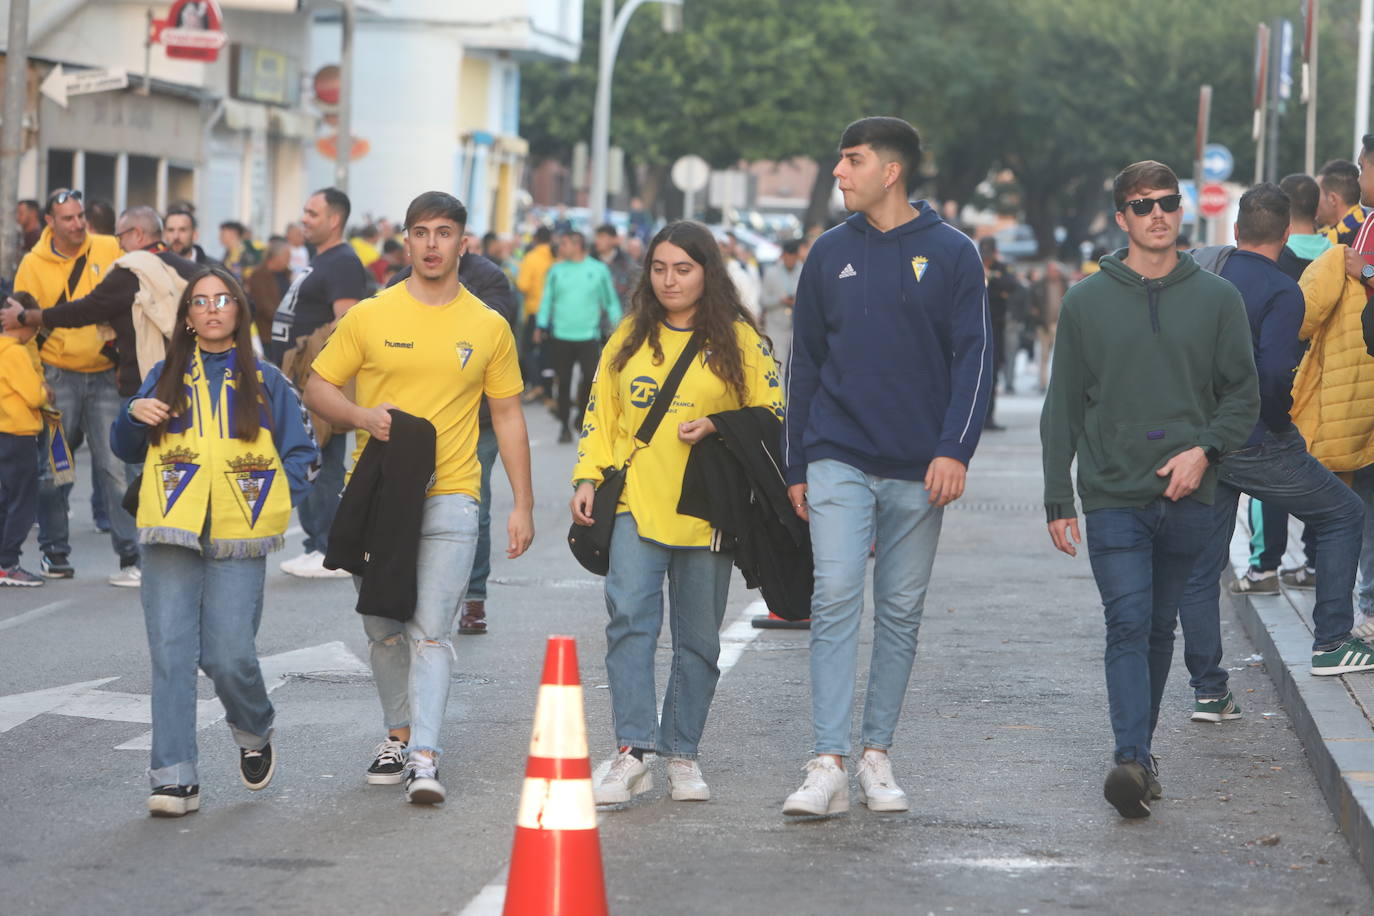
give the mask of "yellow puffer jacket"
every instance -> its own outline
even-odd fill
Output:
[[[38,242],[21,260],[14,283],[15,289],[31,293],[43,310],[55,305],[70,282],[76,259],[86,253],[87,261],[76,282],[70,285],[67,301],[78,299],[90,293],[106,275],[110,266],[123,253],[115,237],[88,233],[82,247],[73,258],[62,257],[53,250],[51,228],[45,228]],[[114,365],[100,353],[104,342],[110,335],[103,335],[100,326],[53,329],[40,352],[42,362],[59,368],[89,373],[111,369]]]
[[[1300,284],[1307,307],[1300,337],[1312,343],[1297,371],[1293,391],[1292,418],[1308,444],[1309,451],[1331,471],[1338,473],[1350,472],[1374,464],[1374,360],[1366,352],[1360,319],[1367,300],[1363,284],[1345,275],[1345,246],[1335,246],[1318,257],[1303,273]]]

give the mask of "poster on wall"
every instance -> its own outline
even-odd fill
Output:
[[[210,62],[215,61],[227,40],[223,27],[223,15],[217,0],[174,0],[165,19],[153,21],[152,42],[163,44],[169,57]]]

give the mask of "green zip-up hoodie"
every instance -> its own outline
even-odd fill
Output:
[[[1078,457],[1078,492],[1085,512],[1108,507],[1141,507],[1163,494],[1169,481],[1155,473],[1172,457],[1195,446],[1226,452],[1244,444],[1259,415],[1259,392],[1251,334],[1241,295],[1229,281],[1202,270],[1188,254],[1180,252],[1178,265],[1165,277],[1149,281],[1125,265],[1125,249],[1101,259],[1102,270],[1077,284],[1064,296],[1053,357],[1051,379],[1041,418],[1046,513],[1049,521],[1076,516],[1069,467]],[[1192,498],[1210,505],[1215,492],[1215,473],[1210,467]]]

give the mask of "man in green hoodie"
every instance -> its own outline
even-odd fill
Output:
[[[1115,765],[1105,780],[1104,795],[1124,817],[1148,817],[1150,799],[1162,796],[1150,743],[1172,657],[1177,607],[1194,562],[1207,541],[1219,455],[1244,443],[1259,415],[1259,390],[1246,311],[1237,289],[1174,248],[1182,216],[1177,176],[1161,162],[1145,161],[1128,166],[1114,179],[1116,221],[1129,238],[1129,247],[1101,259],[1101,270],[1069,290],[1063,301],[1050,383],[1041,419],[1046,508],[1050,536],[1056,548],[1073,557],[1081,540],[1069,470],[1076,456],[1090,562],[1104,605],[1106,628],[1105,668],[1110,715],[1116,743]]]

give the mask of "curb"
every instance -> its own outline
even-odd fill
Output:
[[[1222,583],[1222,597],[1230,600],[1245,631],[1264,657],[1264,666],[1304,748],[1320,788],[1367,879],[1374,885],[1374,766],[1374,727],[1345,683],[1345,676],[1315,678],[1310,673],[1312,633],[1285,597],[1255,599],[1249,596],[1231,594],[1226,587],[1236,577],[1229,564]]]

